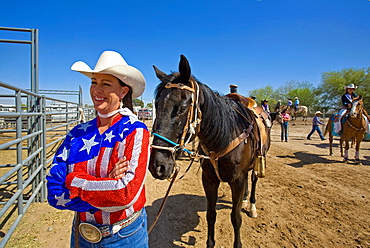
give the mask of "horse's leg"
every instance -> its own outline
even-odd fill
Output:
[[[232,203],[233,201],[231,216],[231,221],[233,225],[234,231],[234,248],[241,248],[242,246],[240,238],[240,229],[242,221],[241,212],[241,207],[243,198],[245,191],[246,185],[245,187],[246,182],[245,178],[241,177],[235,181],[230,183],[229,184],[231,188],[232,194]]]
[[[214,229],[216,218],[216,206],[218,195],[218,188],[220,183],[217,178],[216,180],[211,182],[206,176],[204,171],[203,170],[202,177],[202,181],[206,196],[207,200],[207,213],[206,215],[208,227],[207,248],[212,248],[215,246]]]
[[[257,217],[257,212],[255,202],[256,204],[256,196],[255,198],[256,191],[256,187],[258,179],[258,178],[253,171],[251,177],[252,186],[251,184],[250,206],[250,210],[249,215],[250,213],[250,217],[255,218]]]
[[[360,149],[360,147],[361,139],[358,138],[354,140],[356,140],[356,144],[355,151],[356,149],[355,154],[355,163],[357,164],[361,164],[359,151]]]
[[[330,130],[329,135],[329,155],[332,156],[333,154],[332,148],[333,140],[333,136]]]
[[[248,197],[249,193],[248,188],[248,173],[246,173],[245,180],[245,191],[243,199],[242,206],[241,208],[243,209],[247,209],[248,205]]]
[[[342,158],[343,156],[343,141],[344,143],[342,136],[341,136],[339,140],[340,144],[340,152]]]
[[[348,156],[349,144],[349,140],[345,139],[345,150],[344,148],[345,152],[344,150],[343,162],[347,163],[348,161]]]
[[[332,124],[330,120],[330,118],[328,122],[328,123],[324,132],[324,136],[328,131],[329,137],[329,154],[330,156],[333,155],[332,146],[333,143]]]

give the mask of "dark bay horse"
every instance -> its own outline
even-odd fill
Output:
[[[202,181],[207,200],[207,220],[208,226],[207,247],[215,247],[214,231],[216,218],[216,206],[218,195],[218,189],[221,181],[229,183],[232,193],[232,204],[231,220],[234,230],[234,247],[242,247],[240,236],[240,229],[242,220],[241,211],[243,199],[247,190],[248,171],[252,170],[251,176],[250,213],[253,218],[257,216],[255,204],[256,200],[255,195],[258,176],[254,169],[260,151],[265,154],[270,146],[270,130],[266,128],[266,143],[258,148],[261,141],[258,141],[254,131],[257,127],[256,121],[251,110],[244,108],[237,100],[221,95],[195,79],[191,74],[190,66],[185,56],[181,55],[179,66],[179,71],[168,75],[154,67],[157,76],[161,81],[155,92],[155,105],[157,114],[153,128],[154,134],[149,169],[153,177],[160,179],[170,178],[176,165],[176,159],[182,148],[196,137],[198,137],[200,145],[199,155],[206,156],[201,160],[202,174]],[[231,150],[229,145],[239,139],[240,140]],[[174,147],[170,143],[179,144]]]

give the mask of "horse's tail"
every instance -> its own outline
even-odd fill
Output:
[[[306,106],[302,106],[303,110],[303,115],[306,116],[307,116],[308,112],[308,107]]]
[[[330,133],[332,132],[332,128],[333,118],[334,115],[331,115],[329,118],[329,119],[324,131],[324,135],[323,133],[324,137],[325,137],[328,132]]]

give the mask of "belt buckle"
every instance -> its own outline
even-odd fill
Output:
[[[91,224],[87,223],[81,223],[79,226],[79,230],[82,237],[89,242],[93,243],[97,243],[101,241],[102,238],[102,234],[99,229],[95,226]]]

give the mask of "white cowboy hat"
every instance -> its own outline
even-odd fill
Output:
[[[298,97],[293,98],[296,99],[298,99]]]
[[[322,112],[320,111],[316,111],[315,114],[322,114]]]
[[[353,84],[349,84],[348,86],[344,86],[344,89],[350,88],[355,89],[358,87]]]
[[[72,65],[71,70],[79,72],[85,75],[90,78],[92,78],[93,73],[101,73],[113,75],[132,88],[132,97],[135,98],[139,97],[145,89],[146,82],[144,77],[142,73],[137,69],[127,64],[123,57],[118,53],[114,51],[104,51],[99,58],[94,69],[91,69],[85,62],[81,61],[77,61]]]

